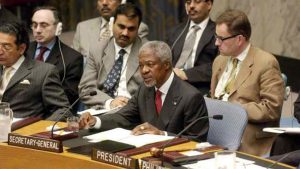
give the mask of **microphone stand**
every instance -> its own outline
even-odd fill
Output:
[[[97,92],[95,91],[91,91],[87,93],[86,93],[83,95],[77,98],[72,104],[72,105],[67,108],[59,117],[55,122],[52,127],[51,130],[51,139],[54,139],[54,129],[55,125],[59,122],[61,118],[65,116],[66,114],[70,112],[70,111],[77,102],[83,97],[88,95],[93,96],[97,94]]]
[[[172,139],[167,142],[161,146],[163,148],[159,148],[161,149],[155,147],[151,148],[150,153],[151,154],[155,157],[160,157],[161,159],[161,166],[164,166],[164,156],[163,158],[164,149],[173,141],[177,138],[181,136],[184,132],[190,128],[196,123],[201,120],[204,119],[212,118],[217,120],[221,120],[223,119],[223,115],[215,115],[211,116],[208,116],[200,117],[195,120],[187,126]]]

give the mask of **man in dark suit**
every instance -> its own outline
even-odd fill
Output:
[[[143,45],[139,52],[139,69],[144,81],[144,83],[130,100],[127,105],[117,112],[113,114],[102,115],[98,117],[92,116],[88,113],[83,114],[81,118],[80,125],[81,128],[88,127],[98,128],[102,130],[107,130],[117,127],[121,127],[131,129],[135,127],[132,132],[136,135],[147,133],[161,135],[172,135],[177,134],[197,118],[207,116],[207,109],[203,97],[199,91],[176,76],[172,70],[172,60],[171,51],[169,47],[166,43],[157,41],[151,41]],[[195,140],[205,141],[207,136],[208,126],[208,119],[203,119],[185,132],[184,135]]]
[[[37,61],[24,57],[25,52],[29,43],[29,38],[24,26],[23,26],[18,23],[6,23],[0,25],[0,63],[1,67],[0,71],[1,75],[0,86],[0,97],[2,102],[8,102],[13,112],[15,118],[23,118],[37,116],[51,120],[56,120],[59,116],[69,105],[69,103],[60,83],[58,73],[55,66]]]
[[[169,33],[167,42],[171,47],[173,56],[173,60],[174,72],[178,76],[183,80],[185,80],[191,84],[195,87],[199,89],[202,94],[207,94],[209,90],[212,71],[211,69],[213,60],[217,56],[218,52],[217,48],[214,43],[215,23],[209,19],[209,13],[212,7],[213,0],[206,0],[200,1],[190,0],[186,0],[185,5],[188,16],[188,22],[182,23]]]
[[[113,27],[113,32],[114,36],[108,39],[95,42],[90,48],[90,52],[87,61],[82,78],[79,85],[79,89],[80,93],[85,93],[89,90],[97,91],[97,95],[81,97],[82,102],[89,107],[96,108],[104,108],[109,109],[126,105],[129,99],[137,90],[139,85],[142,83],[142,79],[138,71],[138,51],[142,44],[141,40],[138,36],[138,30],[142,17],[141,11],[135,5],[127,3],[119,6],[118,7],[114,16],[115,19]],[[125,51],[122,56],[121,60],[118,59],[121,58],[120,51]],[[113,87],[109,87],[108,84],[112,84]],[[120,67],[119,71],[114,69]],[[120,62],[121,66],[119,66],[117,66]],[[112,72],[120,72],[115,74]]]
[[[281,159],[280,162],[281,162],[296,166],[299,165],[300,159],[300,135],[298,134],[280,134],[273,143],[270,155],[271,155],[270,159],[274,160],[278,161],[277,160]],[[298,122],[299,124],[300,122],[300,93],[299,91],[298,96],[298,97],[294,104],[294,115]]]
[[[32,23],[31,27],[35,41],[31,43],[27,52],[28,57],[36,59],[55,65],[59,72],[60,76],[60,80],[62,83],[63,88],[71,104],[78,98],[78,86],[83,70],[83,56],[78,52],[61,42],[57,36],[60,34],[61,28],[61,24],[59,18],[58,11],[53,7],[45,7],[40,7],[36,8],[32,17]]]

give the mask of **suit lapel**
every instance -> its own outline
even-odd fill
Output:
[[[126,83],[128,83],[129,80],[133,75],[136,71],[138,67],[139,63],[138,58],[138,52],[140,47],[141,41],[139,38],[137,38],[134,43],[132,47],[131,52],[129,55],[127,63],[126,79]]]
[[[55,45],[53,47],[50,52],[48,57],[45,62],[48,63],[50,63],[54,65],[57,65],[59,61],[59,59],[61,56],[61,54],[59,48],[59,39],[56,39]],[[62,43],[61,45],[61,49],[63,47]]]
[[[108,44],[104,50],[103,57],[103,63],[107,73],[109,73],[113,66],[115,61],[115,50],[113,38],[111,38],[109,42],[108,43]]]
[[[13,76],[9,82],[7,86],[6,91],[7,91],[16,84],[20,82],[22,80],[31,72],[30,69],[32,69],[33,65],[33,61],[32,61],[29,59],[25,58],[24,62],[21,65],[17,71]]]
[[[160,113],[160,117],[159,118],[161,122],[162,120],[162,124],[158,124],[164,129],[166,129],[176,110],[177,106],[179,103],[181,99],[181,96],[180,96],[178,91],[180,90],[178,84],[178,80],[176,75],[175,75],[172,83],[166,96],[162,109]]]
[[[31,42],[28,49],[26,53],[26,56],[32,59],[34,59],[34,57],[36,50],[37,43],[34,41],[35,42]]]
[[[145,113],[145,119],[147,119],[151,124],[155,124],[157,123],[157,119],[158,117],[156,112],[155,101],[155,88],[153,87],[149,88],[147,88],[146,91],[145,95],[146,97],[146,109],[144,109],[148,112]]]
[[[254,50],[251,46],[250,49],[245,59],[241,64],[240,69],[237,75],[235,82],[234,87],[230,95],[234,93],[246,80],[249,76],[251,74],[252,70],[251,68],[254,62],[253,59],[253,54]]]
[[[199,53],[203,50],[204,46],[208,44],[214,35],[215,31],[214,33],[215,27],[212,21],[210,20],[209,20],[207,25],[204,31],[203,32],[199,42],[198,45],[197,49],[196,54],[195,60],[197,60]]]

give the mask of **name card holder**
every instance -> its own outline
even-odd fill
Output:
[[[12,133],[11,132],[8,136],[8,144],[11,145],[15,146],[28,148],[46,151],[58,153],[62,153],[63,151],[63,146],[61,141],[43,138],[39,138],[30,136],[23,136],[18,134]]]
[[[111,153],[97,149],[93,148],[92,152],[92,156],[91,159],[97,161],[109,164],[116,166],[122,167],[125,168],[134,169],[138,169],[138,160],[133,158],[128,157],[118,154]]]

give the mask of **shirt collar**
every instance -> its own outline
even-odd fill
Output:
[[[191,21],[190,25],[189,30],[195,25],[198,25],[200,28],[204,30],[206,27],[208,23],[209,19],[209,17],[208,17],[201,22],[197,24],[193,21],[191,19]]]
[[[245,59],[248,53],[250,48],[250,44],[248,44],[248,45],[245,49],[244,51],[243,49],[243,52],[239,54],[236,58],[241,62]]]
[[[100,23],[101,21],[100,29],[104,28],[105,26],[108,22],[107,20],[106,20],[102,17],[100,17]]]
[[[37,45],[37,49],[38,49],[42,46],[47,47],[50,51],[52,49],[55,44],[56,40],[56,38],[53,39],[53,40],[46,45],[42,45],[38,43]]]
[[[18,69],[21,65],[25,59],[24,55],[23,55],[16,61],[18,62],[16,62],[11,66],[14,70],[18,70]]]
[[[171,72],[171,73],[168,79],[167,80],[159,89],[161,92],[162,93],[166,95],[169,89],[174,78],[174,72]],[[156,86],[155,89],[156,90],[157,90]]]
[[[130,54],[132,46],[132,44],[129,45],[124,48],[120,47],[116,42],[114,38],[114,43],[116,55],[115,53],[116,59],[118,56],[118,52],[122,49],[124,49],[125,50],[127,54]]]

